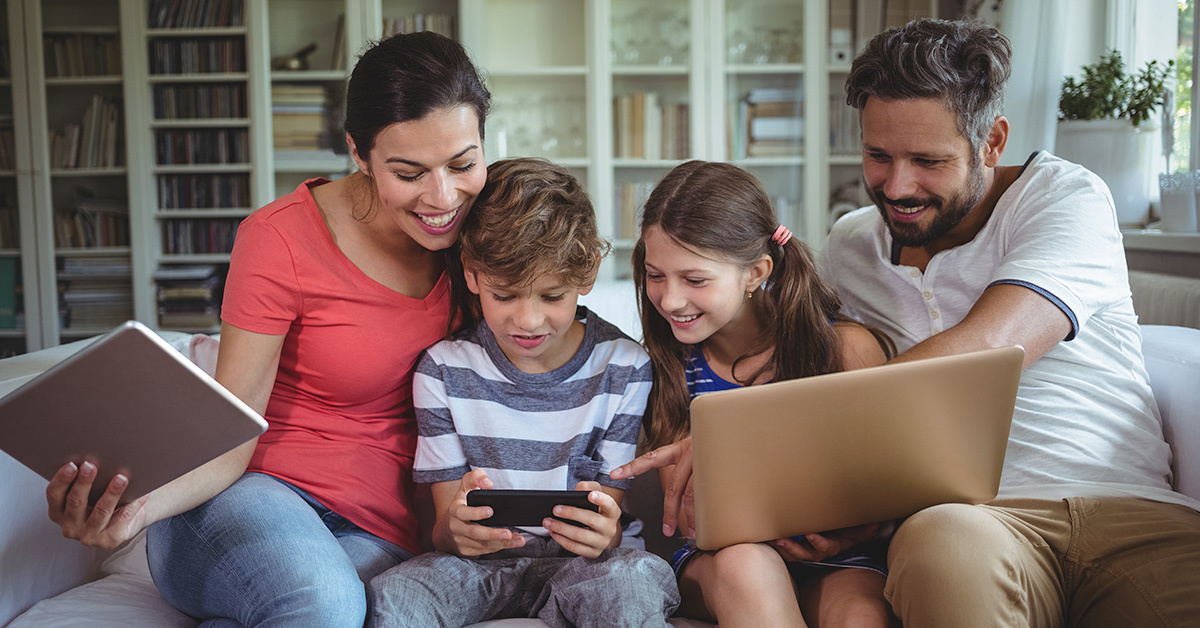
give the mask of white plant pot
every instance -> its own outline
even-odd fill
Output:
[[[1159,125],[1155,119],[1148,120],[1135,127],[1128,119],[1108,119],[1104,120],[1088,120],[1058,121],[1055,154],[1062,158],[1084,166],[1104,180],[1112,194],[1119,224],[1124,227],[1143,227],[1149,220],[1149,212],[1156,185],[1152,170]]]

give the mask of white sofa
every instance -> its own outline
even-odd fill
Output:
[[[167,605],[157,594],[147,571],[143,543],[133,543],[113,553],[104,553],[61,538],[58,528],[45,517],[44,480],[0,451],[0,566],[0,626],[24,628],[148,626],[194,628],[195,622]],[[1143,346],[1155,394],[1163,414],[1165,434],[1175,453],[1173,464],[1176,489],[1200,500],[1200,371],[1200,330],[1180,327],[1143,325]],[[626,508],[647,522],[647,548],[660,553],[670,552],[673,542],[655,535],[661,516],[661,493],[653,476],[642,476],[627,495]],[[640,334],[629,284],[600,285],[583,302],[636,337]],[[0,396],[10,391],[26,379],[52,365],[88,341],[0,361]],[[543,627],[539,620],[501,620],[477,625],[499,628]],[[189,336],[164,332],[168,341],[186,353]],[[707,623],[674,619],[675,626],[702,627]]]

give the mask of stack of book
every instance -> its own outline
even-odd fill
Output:
[[[801,155],[804,135],[804,121],[802,117],[803,95],[800,89],[774,88],[757,88],[749,91],[741,104],[745,123],[745,154],[741,157],[776,157]]]
[[[244,22],[244,0],[152,0],[148,12],[150,28],[195,28],[241,26]]]
[[[206,37],[202,39],[154,39],[148,42],[150,71],[151,75],[166,74],[217,73],[238,73],[246,71],[246,57],[245,38],[238,36],[230,37]]]
[[[116,35],[48,35],[44,41],[46,77],[67,77],[90,76],[121,75],[120,43]]]
[[[220,326],[220,302],[223,289],[223,278],[217,265],[171,265],[158,267],[154,275],[157,286],[157,297],[159,326],[165,328],[207,331]]]
[[[74,208],[55,212],[55,246],[59,248],[85,248],[129,246],[129,211],[127,202],[121,200],[95,198],[92,192],[84,188],[77,188]]]
[[[272,116],[274,147],[276,151],[316,151],[329,147],[326,138],[326,91],[323,85],[295,84],[277,84],[272,86]]]
[[[161,165],[179,164],[246,163],[250,161],[249,138],[247,129],[241,128],[232,129],[190,129],[186,130],[164,129],[156,130],[156,162]]]
[[[653,92],[638,92],[615,96],[614,101],[614,153],[616,158],[658,160],[675,160],[686,159],[690,154],[689,135],[689,107],[687,103],[662,103],[658,94]]]
[[[202,84],[198,85],[180,84],[154,85],[153,97],[154,117],[158,119],[227,118],[243,118],[247,117],[246,96],[246,86],[242,84]]]
[[[169,255],[226,254],[231,252],[240,219],[174,219],[165,221],[164,236],[164,253]]]
[[[184,174],[180,175],[160,175],[157,181],[159,209],[228,208],[244,208],[250,205],[249,176],[244,174]]]
[[[62,131],[50,130],[50,143],[51,167],[58,169],[99,168],[117,167],[121,165],[121,101],[118,97],[95,94],[80,123],[67,124]]]
[[[130,273],[130,262],[128,257],[95,256],[91,257],[68,257],[63,259],[58,275],[60,291],[60,310],[62,327],[82,329],[107,329],[133,318],[132,291],[129,279]]]

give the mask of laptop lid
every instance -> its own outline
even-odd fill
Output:
[[[906,517],[925,507],[945,502],[982,503],[994,498],[998,490],[1024,354],[1022,347],[1014,346],[779,382],[701,395],[691,402],[696,544],[702,549],[715,549],[742,542],[757,542]]]
[[[94,503],[117,472],[125,472],[130,480],[121,502],[130,502],[264,432],[268,425],[257,413],[143,325],[130,320],[0,399],[0,449],[48,480],[68,461],[92,460],[100,470],[90,496]]]

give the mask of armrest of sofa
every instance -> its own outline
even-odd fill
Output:
[[[39,601],[98,578],[101,574],[100,565],[111,552],[83,546],[76,541],[63,538],[60,530],[47,516],[45,492],[47,481],[4,452],[0,452],[0,520],[0,626],[6,625],[15,617]],[[90,338],[6,359],[0,360],[0,396],[7,394],[95,340]],[[186,355],[189,351],[192,334],[165,331],[158,333],[172,346]]]
[[[1163,421],[1164,437],[1171,446],[1173,454],[1172,467],[1175,489],[1195,499],[1200,499],[1200,329],[1160,325],[1142,325],[1143,342],[1142,346],[1150,381]]]
[[[46,516],[45,480],[6,453],[0,452],[0,507],[0,625],[4,625],[37,602],[99,577],[99,567],[107,552],[83,546],[77,542],[62,537],[60,529]],[[0,361],[0,396],[5,395],[63,359],[86,346],[94,339],[86,339]]]

